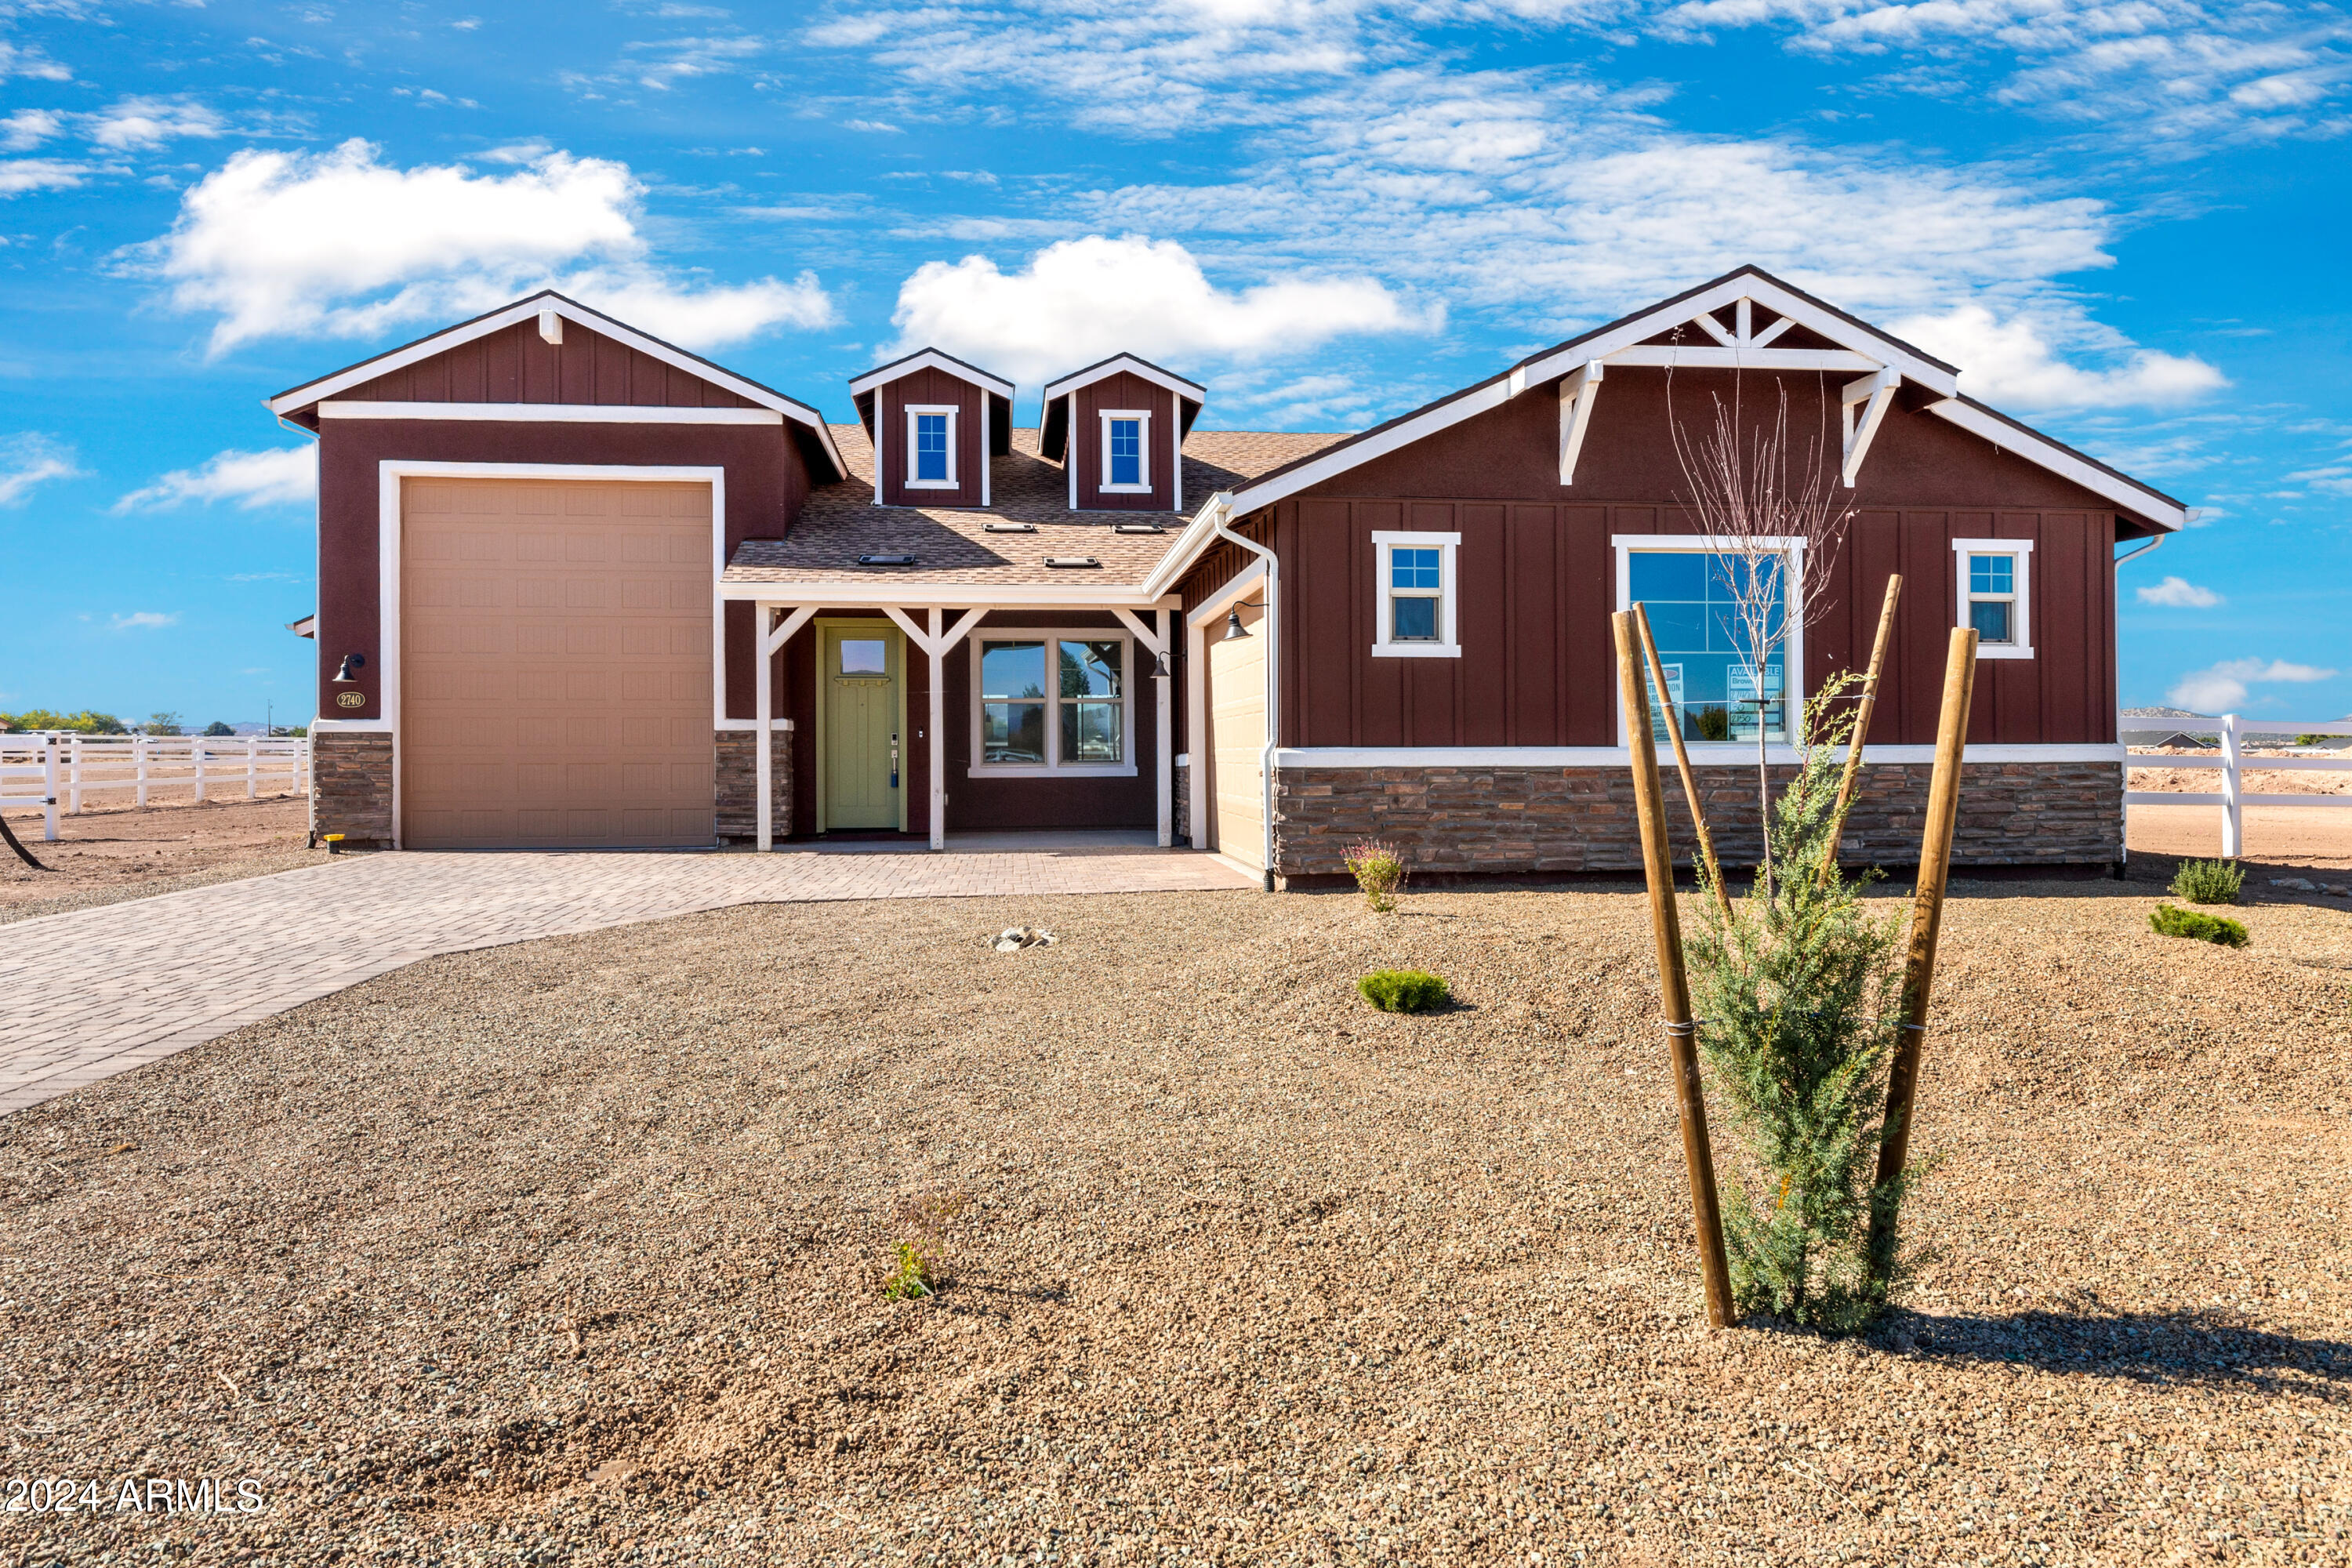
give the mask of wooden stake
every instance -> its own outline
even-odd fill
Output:
[[[1892,631],[1902,583],[1900,574],[1890,574],[1870,661],[1857,708],[1849,750],[1832,816],[1832,824],[1820,879],[1825,884],[1835,870],[1843,830],[1843,816],[1856,784],[1866,738],[1874,710],[1875,697]]]
[[[1679,714],[1670,696],[1662,664],[1643,605],[1636,602],[1631,611],[1663,712],[1704,861],[1722,918],[1727,925],[1733,917],[1685,742]],[[1645,705],[1643,721],[1646,728],[1648,716]]]
[[[1905,1171],[1954,831],[1977,657],[1978,633],[1963,626],[1951,632],[1936,752],[1903,987],[1902,1030],[1891,1067],[1875,1186],[1881,1191]],[[1898,1205],[1874,1203],[1869,1253],[1874,1278],[1883,1289],[1893,1265]]]
[[[1717,1327],[1732,1327],[1735,1318],[1700,1079],[1660,775],[1637,651],[1633,612],[1616,612],[1612,616],[1622,704],[1629,740],[1662,996],[1710,1324]]]

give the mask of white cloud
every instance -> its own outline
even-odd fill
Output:
[[[215,355],[247,341],[278,335],[375,336],[400,323],[462,318],[549,284],[696,348],[740,341],[777,326],[824,327],[835,320],[831,303],[811,274],[786,284],[770,277],[740,287],[692,282],[655,266],[638,226],[643,186],[624,163],[531,148],[512,149],[513,172],[488,175],[460,164],[401,168],[380,162],[375,147],[355,139],[324,153],[245,150],[187,193],[172,232],[127,254],[132,265],[169,282],[179,308],[216,313],[210,346]]]
[[[75,465],[73,450],[40,435],[26,434],[0,443],[0,507],[22,505],[36,487],[52,480],[81,477],[82,471]]]
[[[0,80],[13,76],[37,79],[61,81],[71,79],[71,72],[67,67],[47,56],[36,46],[20,46],[0,39]]]
[[[0,160],[0,198],[44,189],[70,189],[81,186],[88,175],[100,172],[91,165],[47,159]]]
[[[2329,493],[2352,496],[2352,464],[2336,464],[2291,472],[2286,476],[2288,479],[2306,484],[2316,489]]]
[[[2157,585],[2138,587],[2136,591],[2138,601],[2147,605],[2178,608],[2210,608],[2222,603],[2222,596],[2212,591],[2191,584],[2178,575],[2167,575]]]
[[[208,107],[184,97],[170,99],[136,97],[125,99],[84,119],[89,138],[94,144],[114,151],[131,151],[156,148],[176,138],[215,139],[227,133],[228,127],[221,116]]]
[[[1442,308],[1413,306],[1378,281],[1360,276],[1286,278],[1234,290],[1216,287],[1184,246],[1170,240],[1093,236],[1050,245],[1010,275],[983,256],[923,265],[902,285],[894,318],[901,350],[934,345],[1017,381],[1037,382],[1124,349],[1178,365],[1201,358],[1244,362],[1294,353],[1348,334],[1434,331],[1443,324]]]
[[[1961,368],[1967,391],[1988,401],[2028,409],[2085,408],[2146,405],[2167,405],[2188,402],[2229,384],[2222,374],[2206,361],[2145,349],[2129,350],[2112,368],[2088,370],[2056,357],[2048,323],[2021,314],[2003,321],[1985,307],[1971,302],[1937,314],[1913,316],[1895,321],[1889,329]],[[2084,325],[2079,316],[2066,326],[2080,333]]]
[[[217,501],[234,501],[246,510],[310,502],[317,491],[317,447],[307,446],[253,451],[228,450],[218,453],[195,468],[168,472],[152,485],[122,496],[111,509],[115,513],[171,509],[193,500],[208,505]]]
[[[2334,679],[2337,670],[2281,661],[2250,658],[2222,662],[2184,677],[2168,694],[2173,704],[2201,712],[2238,711],[2248,699],[2250,685],[2263,683],[2308,683]]]
[[[116,614],[111,616],[111,628],[118,631],[169,627],[179,621],[178,614],[144,611],[124,614]]]
[[[37,109],[20,109],[0,121],[0,150],[16,152],[26,150],[59,134],[63,124],[62,117],[57,111]]]
[[[630,43],[625,47],[628,52],[646,58],[643,63],[632,67],[641,86],[667,91],[683,80],[731,71],[742,61],[767,49],[765,40],[748,37],[701,37]]]

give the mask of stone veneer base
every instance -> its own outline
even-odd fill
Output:
[[[758,735],[756,731],[717,731],[716,834],[722,844],[737,841],[757,842],[757,783]],[[789,837],[793,829],[793,731],[780,722],[772,731],[772,833],[777,840]]]
[[[1411,870],[1438,877],[1639,871],[1642,862],[1631,770],[1624,768],[1301,768],[1281,769],[1276,788],[1276,858],[1279,876],[1312,880],[1346,876],[1345,847],[1375,837],[1397,846]],[[1953,863],[1971,867],[2113,867],[2123,858],[2123,765],[2086,762],[1976,763],[1964,766]],[[1932,764],[1865,763],[1842,844],[1841,860],[1850,864],[1914,865],[1917,859]],[[1752,867],[1761,855],[1754,768],[1714,765],[1697,769],[1699,790],[1720,860],[1727,866]],[[1678,866],[1689,863],[1696,845],[1679,782],[1670,765],[1665,775],[1670,833]],[[1780,765],[1770,770],[1776,796],[1798,770]]]
[[[393,736],[385,732],[320,731],[312,735],[312,831],[319,836],[341,833],[345,847],[390,848],[393,832]]]

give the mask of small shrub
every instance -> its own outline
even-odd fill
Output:
[[[932,1295],[935,1278],[933,1265],[910,1243],[903,1240],[897,1244],[897,1264],[884,1276],[881,1291],[887,1300],[906,1301]]]
[[[2170,885],[2171,894],[2190,903],[2203,905],[2239,903],[2243,879],[2242,869],[2231,862],[2190,860],[2181,863]]]
[[[1389,970],[1363,975],[1358,982],[1359,992],[1375,1007],[1385,1012],[1422,1012],[1443,1006],[1450,998],[1450,990],[1444,978],[1423,971]]]
[[[896,1218],[902,1236],[894,1245],[893,1261],[881,1279],[881,1293],[890,1300],[910,1300],[930,1296],[950,1280],[950,1255],[945,1232],[948,1226],[970,1206],[970,1196],[957,1188],[926,1190],[901,1202]]]
[[[1361,840],[1350,846],[1346,854],[1346,863],[1371,908],[1378,912],[1392,912],[1398,906],[1397,897],[1406,879],[1408,870],[1395,847],[1381,840]]]
[[[2234,948],[2246,947],[2249,939],[2246,927],[2237,921],[2160,903],[2150,917],[2151,929],[2158,933],[2205,941]]]

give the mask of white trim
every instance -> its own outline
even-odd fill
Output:
[[[1058,628],[988,626],[971,637],[975,648],[969,661],[971,752],[968,769],[972,777],[1133,777],[1139,774],[1134,744],[1136,638],[1125,628]],[[1064,700],[1059,691],[1057,644],[1062,641],[1102,641],[1114,639],[1121,643],[1122,761],[1118,763],[1066,763],[1059,761],[1059,712]],[[1034,640],[1045,643],[1045,694],[1040,700],[1045,712],[1045,742],[1049,761],[1043,764],[985,763],[982,716],[982,650],[986,643]]]
[[[1873,374],[1848,384],[1842,391],[1843,455],[1841,475],[1844,488],[1854,488],[1862,464],[1902,382],[1900,374],[1884,366]],[[1865,405],[1858,421],[1854,406],[1858,403]]]
[[[1868,354],[1849,350],[1798,350],[1772,348],[1637,344],[1610,352],[1605,357],[1606,363],[1626,367],[1730,368],[1804,372],[1874,373],[1887,368]]]
[[[1595,359],[1563,377],[1559,384],[1559,481],[1564,488],[1571,485],[1576,466],[1605,372],[1604,363]]]
[[[1099,494],[1146,494],[1152,489],[1150,461],[1151,439],[1150,434],[1150,410],[1098,408],[1100,464],[1097,489]],[[1138,422],[1138,462],[1140,482],[1115,483],[1110,481],[1112,426],[1114,420],[1131,419]]]
[[[563,341],[562,314],[551,308],[543,307],[540,311],[538,321],[538,333],[541,340],[551,346],[561,346]]]
[[[402,485],[406,479],[551,479],[579,482],[706,482],[711,487],[714,577],[724,569],[726,550],[725,468],[721,467],[646,467],[611,465],[516,464],[387,460],[379,461],[379,704],[383,721],[393,736],[392,847],[401,847],[404,828],[400,737]],[[712,608],[712,693],[714,729],[757,729],[758,720],[730,721],[726,714],[726,639],[722,597],[714,595]]]
[[[981,430],[979,458],[981,465],[981,487],[980,506],[984,509],[992,505],[992,455],[991,450],[992,432],[992,403],[984,395],[980,398]]]
[[[1129,374],[1177,395],[1199,402],[1205,402],[1205,388],[1153,366],[1124,352],[1092,367],[1067,374],[1045,385],[1041,401],[1049,404],[1055,398],[1074,393],[1114,374]]]
[[[852,471],[841,455],[823,416],[816,410],[645,335],[614,319],[544,291],[467,324],[447,330],[267,400],[265,405],[280,416],[331,397],[336,394],[550,311],[761,405],[782,413],[815,432],[838,477],[847,479]]]
[[[781,426],[786,417],[779,411],[762,408],[490,403],[353,401],[320,402],[315,411],[320,419],[414,420],[490,422]]]
[[[1118,587],[913,581],[877,574],[866,577],[802,582],[723,582],[719,584],[721,600],[850,608],[922,607],[936,605],[950,608],[981,606],[1007,609],[1046,606],[1106,609],[1122,605],[1139,610],[1177,605],[1176,596]]]
[[[2008,423],[1986,410],[1954,397],[1927,405],[1927,410],[2005,450],[2011,451],[2170,531],[2187,527],[2190,510],[2095,465],[2034,432]]]
[[[1804,540],[1795,536],[1770,536],[1741,543],[1704,534],[1667,534],[1660,535],[1612,535],[1615,562],[1615,610],[1630,609],[1630,553],[1638,552],[1742,553],[1748,545],[1791,555],[1788,570],[1790,583],[1802,581]],[[1784,730],[1801,721],[1806,699],[1804,678],[1804,628],[1801,618],[1792,614],[1793,604],[1783,606],[1790,622],[1782,642],[1784,661]],[[1612,732],[1622,745],[1624,738],[1623,717],[1619,705],[1612,704]],[[1750,758],[1754,753],[1754,742],[1726,743],[1743,746]],[[1688,748],[1695,756],[1701,748],[1693,744]],[[1871,748],[1874,756],[1883,748]]]
[[[1625,747],[1527,747],[1281,748],[1276,756],[1285,767],[1365,768],[1422,767],[1437,769],[1629,767],[1631,752]],[[1963,762],[1973,763],[2124,763],[2130,759],[2125,745],[2102,743],[1969,744]],[[1757,752],[1751,742],[1700,742],[1686,746],[1695,765],[1753,766]],[[1864,751],[1865,764],[1929,765],[1936,759],[1934,744],[1872,744]],[[1803,759],[1797,748],[1771,743],[1767,748],[1767,761],[1775,765],[1795,764]],[[1843,759],[1846,749],[1832,746],[1831,754]]]
[[[1012,400],[1016,391],[1013,384],[955,360],[936,350],[928,348],[908,357],[868,372],[851,381],[848,387],[853,396],[885,386],[922,369],[937,369],[959,380]]]
[[[1375,574],[1376,636],[1370,654],[1375,658],[1461,658],[1457,624],[1459,532],[1376,531],[1371,533]],[[1439,603],[1440,638],[1435,642],[1400,642],[1391,638],[1393,590],[1391,568],[1392,550],[1398,547],[1438,550],[1440,556],[1440,585],[1435,596]],[[1410,596],[1432,596],[1416,592]]]
[[[906,404],[901,406],[906,424],[905,477],[902,487],[908,489],[961,489],[959,441],[960,406],[955,405],[924,405]],[[938,415],[946,416],[946,449],[948,476],[944,480],[918,479],[916,474],[919,454],[917,420],[919,416]]]
[[[2032,541],[1955,538],[1957,600],[1955,626],[1964,627],[1969,625],[1969,606],[1972,600],[1969,584],[1969,557],[1974,554],[2006,554],[2015,559],[2012,631],[2019,639],[2010,644],[1978,643],[1978,658],[2033,659],[2031,581]]]
[[[1078,440],[1075,428],[1076,412],[1075,394],[1071,394],[1067,416],[1063,463],[1065,467],[1067,496],[1066,506],[1072,512],[1079,510],[1077,466],[1076,457]],[[1045,422],[1045,414],[1041,408],[1040,426],[1041,432]]]
[[[1267,574],[1264,559],[1257,559],[1218,587],[1188,616],[1188,624],[1196,628],[1206,627],[1212,621],[1225,615],[1234,605],[1257,590]]]

